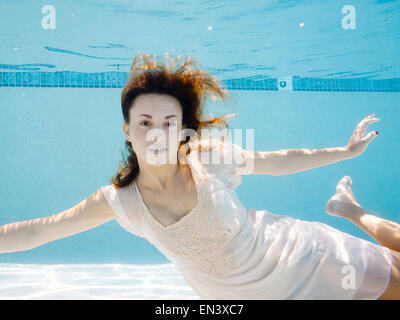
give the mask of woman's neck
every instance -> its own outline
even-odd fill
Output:
[[[136,183],[143,188],[149,190],[162,192],[168,189],[168,187],[175,179],[180,172],[178,164],[170,164],[158,166],[151,165],[145,164],[139,164],[140,169],[137,177],[136,178]]]

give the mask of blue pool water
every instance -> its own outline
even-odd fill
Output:
[[[245,3],[238,1],[125,1],[101,2],[94,1],[52,1],[56,15],[54,26],[43,8],[47,3],[38,1],[11,2],[1,0],[0,39],[0,101],[2,108],[0,123],[1,178],[0,183],[0,225],[51,215],[72,207],[109,182],[117,169],[124,143],[120,102],[121,91],[134,56],[140,52],[155,54],[187,54],[196,58],[200,66],[221,79],[234,98],[231,104],[208,101],[205,113],[215,115],[237,113],[236,117],[229,119],[230,129],[254,129],[254,149],[262,151],[296,148],[323,148],[345,146],[359,121],[373,112],[380,120],[367,131],[378,130],[379,134],[360,157],[286,176],[243,176],[243,182],[236,190],[245,207],[263,209],[309,221],[319,221],[358,237],[377,243],[373,238],[347,220],[329,216],[325,211],[326,201],[334,194],[337,182],[345,175],[352,177],[354,194],[361,205],[381,217],[400,222],[399,162],[400,158],[399,102],[400,76],[400,1],[351,1],[356,14],[353,30],[341,9],[349,3],[342,1],[257,1]],[[126,232],[114,220],[94,229],[46,244],[29,251],[0,254],[0,298],[57,299],[76,297],[84,299],[101,298],[115,299],[196,298],[195,294],[165,257],[151,244]]]

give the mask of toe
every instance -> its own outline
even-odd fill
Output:
[[[339,184],[346,188],[347,187],[351,187],[352,185],[352,181],[350,177],[348,176],[344,176],[339,182]]]
[[[343,176],[345,177],[341,178],[337,185],[336,190],[336,192],[343,192],[345,191],[348,184],[348,180],[347,176]]]
[[[347,182],[347,183],[351,184],[352,181],[350,177],[346,175],[346,176],[343,177],[343,181]]]

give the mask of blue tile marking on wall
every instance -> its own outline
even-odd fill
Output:
[[[377,80],[364,78],[334,79],[312,78],[302,78],[294,75],[293,80],[293,90],[296,91],[389,91],[387,92],[396,91],[400,91],[400,78],[385,79],[381,79]]]
[[[0,72],[0,87],[38,87],[61,88],[122,88],[126,82],[128,77],[128,73],[115,71],[94,73],[87,73],[71,71],[52,72],[32,71],[26,72]],[[292,91],[343,91],[400,92],[400,78],[384,79],[377,80],[364,78],[321,78],[292,76]],[[278,79],[265,77],[260,75],[260,76],[222,80],[223,85],[229,90],[278,90]]]
[[[57,72],[42,72],[36,71],[34,72],[0,72],[0,87],[45,87],[68,88],[122,88],[125,83],[126,83],[128,74],[127,72],[112,72],[86,73],[69,71]]]

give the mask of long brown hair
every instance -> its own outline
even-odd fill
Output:
[[[140,53],[133,60],[127,81],[122,90],[121,99],[121,104],[123,116],[125,123],[129,125],[129,111],[132,106],[134,101],[140,94],[153,93],[167,94],[173,96],[179,101],[182,108],[182,125],[189,129],[194,130],[201,138],[201,128],[208,127],[217,127],[223,125],[229,130],[228,124],[223,118],[232,116],[233,114],[217,117],[205,120],[203,113],[206,98],[211,94],[214,100],[216,93],[224,102],[230,97],[227,91],[223,90],[219,79],[204,70],[193,70],[192,66],[196,66],[197,64],[192,57],[187,57],[179,56],[174,58],[166,54],[165,57],[166,62],[162,64],[156,56],[147,54]],[[135,178],[139,172],[139,168],[136,154],[132,148],[132,144],[126,139],[125,144],[129,154],[128,158],[119,162],[117,174],[111,178],[111,182],[115,188],[121,188],[130,184]],[[190,141],[190,137],[186,137],[186,141],[181,142],[178,151],[179,152],[184,144]],[[184,61],[183,65],[179,66],[182,59]],[[177,165],[181,165],[179,161]]]

